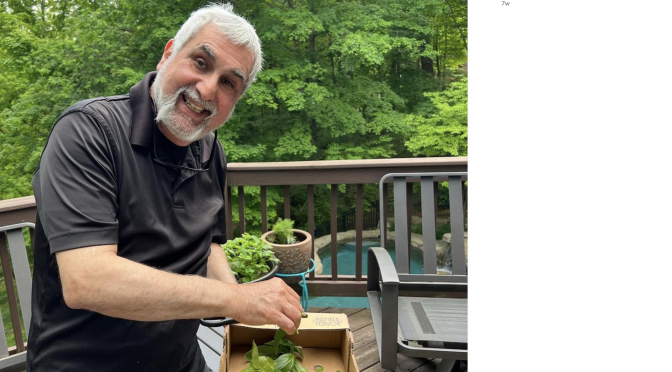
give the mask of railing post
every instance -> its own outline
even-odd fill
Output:
[[[388,204],[387,202],[389,197],[388,193],[389,193],[387,184],[383,184],[382,189],[383,187],[383,200],[379,200],[381,213],[381,216],[378,217],[381,222],[380,230],[381,242],[381,247],[385,248],[387,239],[387,222]]]
[[[356,271],[356,280],[359,281],[362,279],[362,262],[363,230],[363,184],[357,184],[356,205]]]
[[[245,210],[244,203],[245,205],[244,198],[244,187],[242,186],[238,186],[238,200],[239,222],[239,231],[241,235],[245,232]]]
[[[268,231],[268,225],[267,227],[268,222],[267,213],[267,205],[266,190],[266,186],[261,186],[260,189],[260,194],[261,214],[262,234]]]
[[[289,220],[290,216],[290,186],[285,184],[284,189],[284,218]]]
[[[311,258],[315,260],[315,238],[314,215],[314,192],[313,185],[307,185],[307,189],[308,197],[307,195],[308,211],[308,219],[307,223],[309,232],[313,238],[312,240],[311,253]],[[315,279],[315,269],[309,273],[309,279]]]
[[[226,186],[225,209],[226,207],[226,232],[227,236],[226,237],[228,241],[234,239],[233,234],[233,230],[232,207],[232,192],[230,186]]]
[[[407,229],[408,233],[407,238],[407,247],[408,251],[407,254],[409,265],[409,274],[410,272],[410,267],[411,247],[412,227],[413,205],[413,183],[407,181],[406,186],[406,199],[407,205],[406,203],[407,219]]]
[[[337,213],[337,206],[338,184],[331,184],[331,252],[332,262],[331,260],[332,268],[332,280],[336,281],[338,279],[338,275],[337,270],[338,270],[337,259],[337,223],[336,219]]]

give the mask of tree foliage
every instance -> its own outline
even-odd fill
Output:
[[[438,92],[424,93],[430,99],[435,109],[427,116],[411,114],[406,117],[413,130],[412,134],[406,145],[414,155],[441,156],[448,154],[454,156],[467,155],[467,80],[466,78],[452,84],[448,89]]]
[[[265,57],[264,69],[239,103],[231,120],[218,132],[230,162],[322,160],[465,155],[467,138],[467,0],[240,0],[234,2],[235,10],[254,23],[262,40]],[[209,1],[185,0],[175,2],[114,0],[3,0],[0,5],[0,200],[32,194],[30,182],[50,129],[61,112],[71,104],[86,98],[124,93],[147,72],[155,69],[165,45],[190,13]],[[269,205],[281,200],[279,194],[269,191]],[[260,217],[250,212],[248,224],[257,226]],[[252,201],[259,188],[245,188]]]

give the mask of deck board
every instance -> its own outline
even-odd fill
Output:
[[[380,368],[378,352],[377,347],[370,310],[358,308],[315,307],[311,307],[306,311],[310,312],[333,313],[345,313],[348,318],[355,343],[354,348],[355,358],[359,368],[360,372],[383,372],[387,370]],[[397,354],[398,367],[403,372],[435,372],[438,364],[435,360],[419,358],[410,358],[401,354]],[[218,332],[213,332],[209,330],[199,329],[199,342],[206,342],[210,345],[220,345],[222,342],[222,333],[221,329],[217,329]],[[208,365],[214,372],[218,372],[219,364],[219,359],[210,349],[201,344],[201,349],[209,349],[203,351],[207,361]],[[219,337],[218,341],[213,335]]]

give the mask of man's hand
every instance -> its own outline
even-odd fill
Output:
[[[251,325],[272,324],[276,324],[288,334],[293,334],[300,324],[303,309],[300,303],[300,296],[280,278],[274,278],[269,280],[265,281],[240,285],[235,288],[236,294],[231,299],[237,303],[230,316],[239,321]]]

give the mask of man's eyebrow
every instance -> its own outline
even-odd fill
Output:
[[[215,63],[217,62],[217,58],[214,52],[210,46],[206,44],[201,44],[196,48],[201,50],[209,56],[213,61]],[[245,82],[245,74],[241,71],[237,69],[233,69],[231,73],[235,76],[243,83]]]
[[[215,54],[211,48],[206,44],[202,44],[196,49],[199,49],[203,51],[205,53],[215,62],[217,61],[217,58]]]
[[[244,83],[245,81],[245,77],[242,71],[241,71],[237,69],[233,69],[232,72],[234,76],[238,77],[241,81],[241,83]]]

